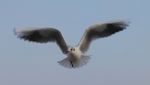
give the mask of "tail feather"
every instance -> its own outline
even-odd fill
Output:
[[[70,57],[68,57],[60,61],[57,62],[64,67],[69,68],[78,68],[83,66],[87,64],[90,59],[90,56],[83,56],[85,55],[81,56],[82,57],[78,60],[74,62],[70,62]]]

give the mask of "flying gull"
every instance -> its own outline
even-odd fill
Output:
[[[82,38],[79,43],[79,44],[74,47],[69,47],[66,43],[60,31],[54,28],[46,27],[48,28],[41,28],[25,30],[14,30],[15,34],[21,39],[22,39],[34,42],[43,43],[52,42],[56,42],[56,43],[64,54],[68,56],[64,59],[60,61],[58,61],[59,64],[65,67],[70,68],[77,68],[82,66],[88,63],[90,56],[86,54],[87,51],[89,47],[91,42],[96,39],[107,37],[111,35],[116,33],[117,32],[124,30],[128,25],[128,23],[124,21],[113,21],[115,22],[110,22],[98,24],[93,25],[88,28],[85,32]]]

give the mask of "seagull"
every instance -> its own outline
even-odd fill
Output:
[[[54,42],[58,45],[62,52],[62,53],[66,55],[67,57],[60,61],[58,61],[59,64],[67,68],[77,68],[81,67],[86,64],[87,64],[90,58],[90,55],[86,55],[88,54],[86,53],[88,50],[91,42],[95,40],[100,38],[104,38],[123,30],[128,26],[128,22],[122,21],[114,21],[112,22],[102,23],[93,25],[89,27],[86,30],[83,35],[80,41],[75,47],[71,47],[67,45],[63,37],[63,36],[59,30],[51,27],[40,28],[24,30],[18,30],[14,29],[14,33],[21,39],[27,40],[29,41],[41,43]]]

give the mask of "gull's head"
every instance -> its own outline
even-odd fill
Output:
[[[69,50],[69,52],[75,52],[75,48],[74,47],[70,47]]]
[[[69,53],[74,55],[77,56],[79,54],[78,50],[79,51],[77,47],[70,47],[69,49]]]
[[[80,47],[70,47],[69,50],[69,54],[80,57],[82,53],[79,48]]]

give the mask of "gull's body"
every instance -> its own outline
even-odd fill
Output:
[[[16,31],[15,29],[15,33],[19,38],[30,41],[42,43],[51,42],[56,42],[58,46],[59,46],[61,50],[67,57],[64,59],[58,62],[61,65],[68,68],[76,68],[84,65],[87,64],[88,60],[90,59],[89,55],[86,55],[86,53],[89,47],[91,42],[96,39],[100,38],[107,37],[117,32],[121,31],[127,27],[125,26],[129,26],[128,25],[126,22],[122,21],[115,21],[117,22],[104,23],[91,26],[86,30],[81,40],[77,46],[75,47],[68,47],[60,31],[54,28],[44,28],[34,29],[26,30]]]

